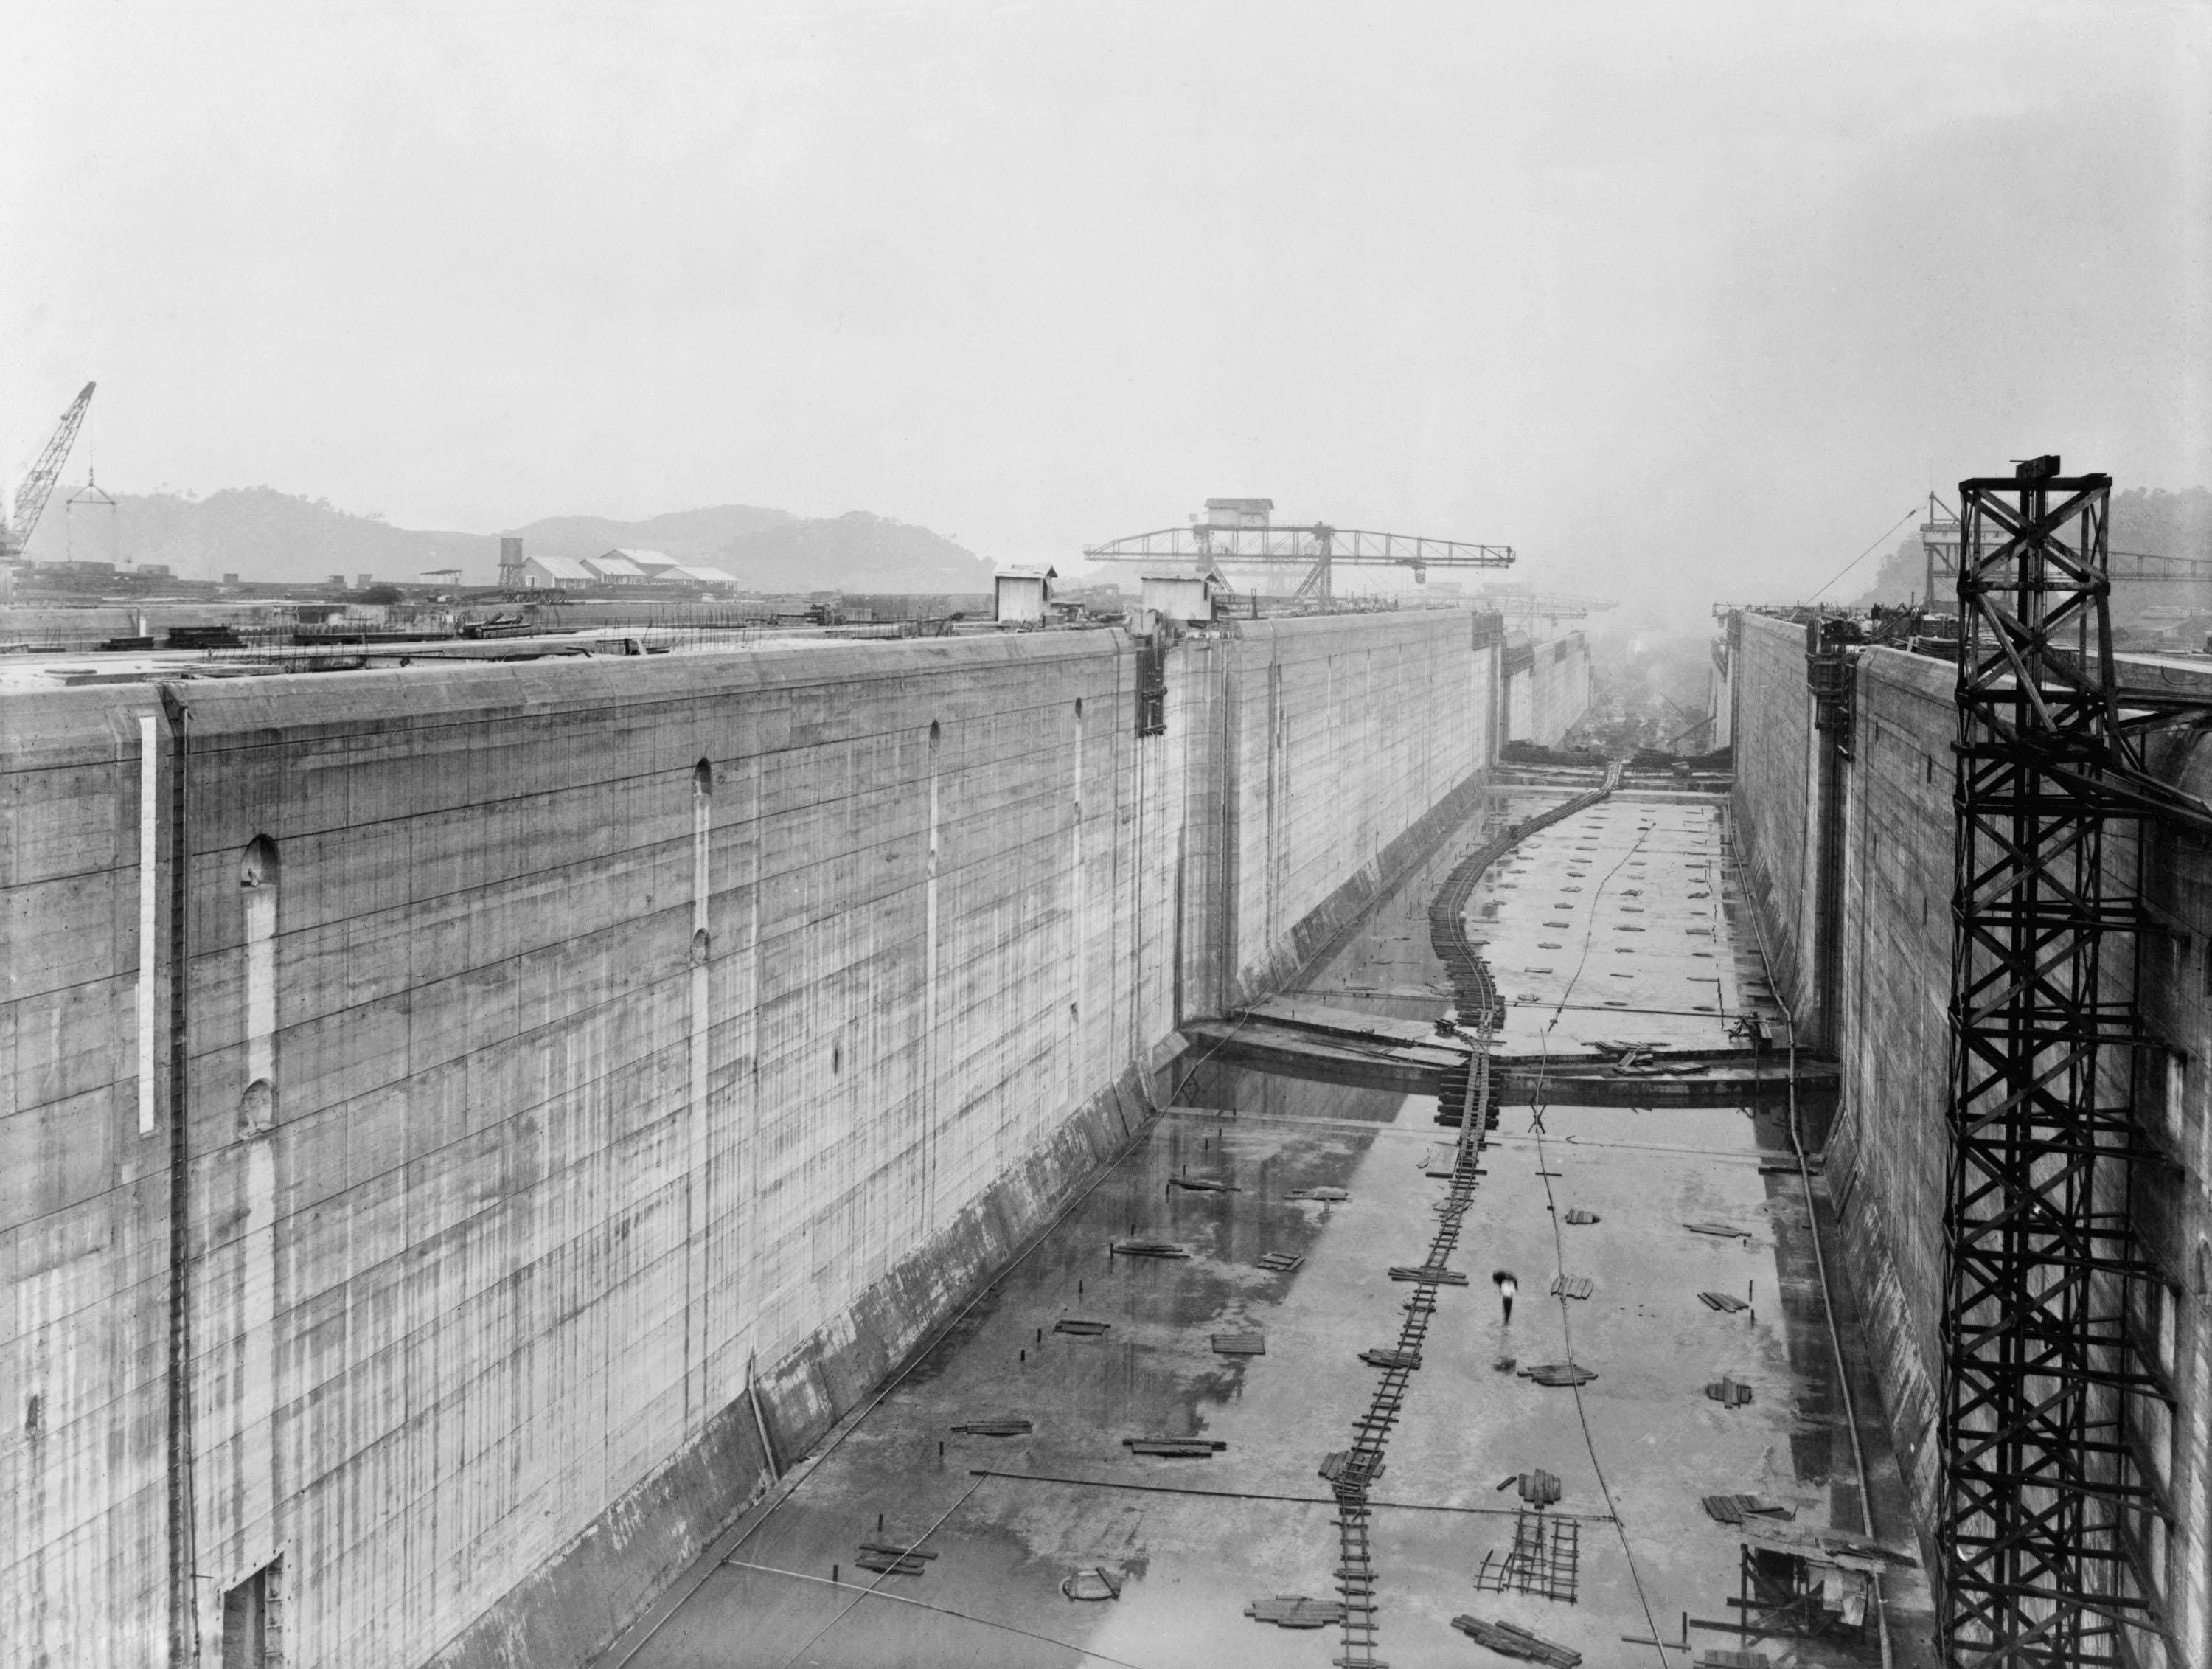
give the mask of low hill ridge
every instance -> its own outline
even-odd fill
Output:
[[[164,564],[179,578],[219,580],[226,572],[264,583],[320,583],[338,574],[407,584],[429,570],[458,567],[468,586],[496,583],[500,535],[412,529],[263,485],[198,494],[118,495],[112,522],[82,506],[66,509],[58,494],[27,553],[40,561],[96,560]],[[776,591],[976,592],[990,588],[991,563],[927,528],[859,510],[833,518],[804,519],[781,509],[733,504],[671,512],[635,521],[583,515],[544,518],[518,528],[526,555],[583,557],[622,546],[660,550],[684,562],[722,567],[750,588]]]

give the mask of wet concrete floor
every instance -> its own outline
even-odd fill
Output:
[[[1334,1507],[1316,1468],[1367,1404],[1377,1375],[1358,1352],[1393,1343],[1408,1288],[1388,1276],[1426,1246],[1449,1140],[1432,1100],[1198,1064],[1172,1109],[872,1409],[801,1465],[611,1660],[641,1669],[794,1669],[800,1665],[1327,1665],[1343,1649],[1336,1629],[1289,1632],[1246,1617],[1249,1603],[1280,1593],[1334,1599]],[[1866,1530],[1812,1251],[1811,1217],[1781,1110],[1551,1107],[1506,1109],[1454,1264],[1470,1284],[1445,1289],[1375,1495],[1381,1656],[1397,1667],[1507,1661],[1449,1626],[1460,1613],[1516,1624],[1581,1653],[1585,1664],[1690,1665],[1708,1650],[1754,1645],[1778,1664],[1877,1664],[1879,1642],[1749,1641],[1692,1628],[1690,1653],[1627,1639],[1680,1641],[1684,1618],[1730,1619],[1743,1536],[1707,1514],[1705,1495],[1755,1495],[1794,1514],[1783,1531]],[[1732,942],[1718,807],[1620,797],[1533,838],[1470,899],[1469,919],[1512,1002],[1504,1048],[1579,1051],[1599,1039],[1717,1046],[1763,982]],[[1504,790],[1324,959],[1307,986],[1332,1002],[1416,1018],[1442,1013],[1448,989],[1429,947],[1426,903],[1457,856],[1547,797]],[[1560,1556],[1540,1575],[1560,1597],[1476,1587],[1513,1547],[1520,1500],[1502,1481],[1539,1469],[1558,1475],[1560,1499],[1544,1513],[1547,1547],[1573,1549],[1571,1599]],[[1905,1554],[1901,1499],[1869,1386],[1855,1374],[1880,1537]],[[1894,1662],[1926,1662],[1925,1593],[1914,1565],[1886,1574]],[[921,1550],[921,1575],[872,1575],[856,1564],[866,1543]],[[1196,1437],[1222,1447],[1202,1459],[1139,1456],[1125,1440]],[[1568,1357],[1597,1375],[1580,1388],[1543,1386],[1516,1370]],[[1104,1570],[1118,1599],[1070,1599],[1062,1586],[1079,1570]],[[1113,1256],[1112,1240],[1169,1241],[1188,1258]],[[1724,1377],[1751,1388],[1748,1404],[1725,1408],[1705,1392]],[[1510,1326],[1489,1276],[1502,1268],[1520,1278]],[[1219,1354],[1215,1336],[1254,1334],[1264,1355]],[[1030,1422],[1007,1436],[955,1430],[997,1417]],[[1559,1274],[1589,1279],[1587,1299],[1551,1297]],[[1747,1300],[1739,1312],[1708,1308],[1701,1290]],[[1236,1191],[1190,1191],[1176,1180],[1222,1181]],[[1261,1266],[1272,1253],[1304,1259],[1288,1273]],[[1063,1320],[1106,1324],[1089,1335],[1054,1331]],[[1292,1198],[1314,1188],[1344,1190],[1341,1201]]]

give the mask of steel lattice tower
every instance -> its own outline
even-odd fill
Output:
[[[2120,1439],[2121,1400],[2146,1380],[2126,1335],[2127,1283],[2143,1276],[2129,1231],[2130,1171],[2141,1151],[2128,1094],[2136,1028],[2131,997],[2113,996],[2103,976],[2106,940],[2135,931],[2133,898],[2105,885],[2106,823],[2144,814],[2140,760],[2119,712],[2106,603],[2108,476],[2060,476],[2055,456],[2021,465],[2017,475],[1961,483],[1954,949],[1942,1350],[1940,1636],[1953,1669],[2125,1664],[2122,1623],[2157,1628],[2126,1568],[2118,1517],[2145,1489]]]

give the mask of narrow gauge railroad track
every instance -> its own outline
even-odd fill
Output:
[[[1466,1213],[1473,1203],[1481,1151],[1494,1119],[1498,1072],[1491,1064],[1492,1035],[1504,1016],[1490,972],[1467,937],[1463,914],[1469,894],[1486,868],[1524,838],[1601,802],[1619,787],[1623,766],[1614,761],[1600,787],[1516,825],[1470,854],[1449,875],[1429,908],[1431,943],[1451,978],[1461,1024],[1474,1028],[1475,1046],[1465,1066],[1447,1069],[1439,1089],[1440,1112],[1458,1114],[1455,1159],[1443,1197],[1432,1208],[1438,1220],[1407,1303],[1395,1351],[1385,1352],[1376,1389],[1364,1412],[1353,1421],[1352,1448],[1328,1455],[1321,1470],[1335,1497],[1340,1556],[1335,1576],[1342,1606],[1342,1654],[1332,1660],[1341,1669],[1387,1669],[1387,1660],[1378,1656],[1376,1581],[1370,1543],[1372,1487],[1382,1467],[1386,1445],[1410,1386]]]

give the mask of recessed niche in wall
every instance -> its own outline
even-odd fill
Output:
[[[239,1124],[241,1134],[254,1135],[267,1133],[274,1125],[274,1086],[266,1077],[257,1077],[249,1083],[241,1096],[238,1110]]]

